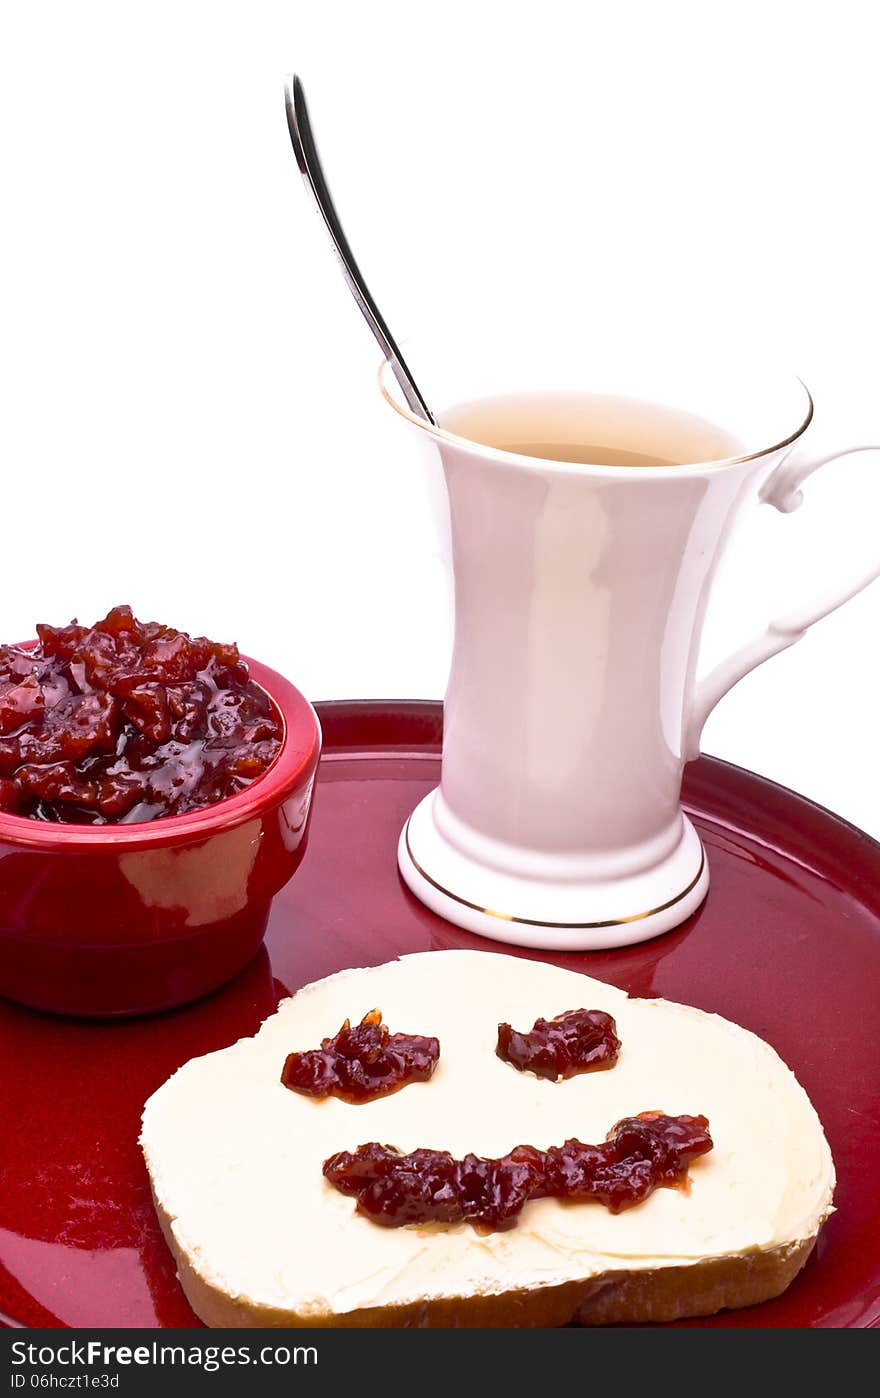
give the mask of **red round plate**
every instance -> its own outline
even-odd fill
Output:
[[[442,706],[428,703],[344,703],[319,706],[325,741],[308,856],[274,906],[265,949],[233,983],[193,1007],[124,1023],[56,1019],[0,1000],[0,1309],[10,1323],[37,1326],[188,1326],[198,1324],[183,1295],[153,1212],[137,1139],[144,1100],[184,1061],[252,1034],[285,994],[341,968],[380,963],[404,952],[460,947],[503,950],[440,920],[408,894],[396,870],[396,843],[404,818],[438,779]],[[649,943],[621,950],[563,955],[504,949],[511,954],[550,960],[607,980],[638,996],[664,997],[719,1012],[767,1038],[798,1075],[822,1118],[838,1169],[837,1207],[804,1271],[783,1297],[759,1307],[725,1313],[690,1325],[788,1327],[865,1327],[880,1323],[880,846],[853,827],[789,791],[705,756],[687,769],[684,798],[709,851],[713,883],[706,903],[686,925]]]

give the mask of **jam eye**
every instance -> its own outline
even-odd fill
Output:
[[[613,1017],[600,1010],[576,1009],[561,1014],[550,1020],[538,1018],[530,1032],[518,1032],[505,1022],[498,1025],[497,1056],[520,1071],[555,1081],[567,1079],[582,1073],[610,1069],[617,1063],[621,1046]]]
[[[281,1075],[282,1084],[293,1091],[315,1098],[335,1097],[352,1104],[362,1104],[393,1093],[412,1083],[427,1082],[434,1072],[440,1053],[439,1039],[398,1033],[391,1035],[378,1010],[373,1010],[353,1029],[348,1018],[334,1037],[323,1039],[319,1049],[292,1053],[287,1056]]]

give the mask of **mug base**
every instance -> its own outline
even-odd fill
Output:
[[[668,857],[633,875],[603,880],[518,880],[448,844],[432,817],[436,790],[421,802],[402,829],[398,849],[398,864],[401,876],[412,893],[433,912],[465,930],[503,943],[548,950],[600,950],[633,945],[672,930],[692,915],[705,899],[709,885],[708,862],[698,834],[686,816],[682,816],[682,836]]]

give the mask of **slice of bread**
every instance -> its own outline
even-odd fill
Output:
[[[802,1267],[831,1208],[835,1171],[816,1111],[788,1068],[764,1041],[722,1018],[662,1000],[636,1000],[593,978],[513,956],[451,951],[412,955],[379,967],[346,971],[306,987],[281,1005],[256,1036],[186,1064],[146,1102],[141,1140],[160,1220],[188,1299],[198,1315],[210,1326],[536,1326],[672,1320],[760,1302],[782,1292]],[[658,1189],[644,1203],[615,1216],[599,1204],[536,1199],[526,1205],[515,1228],[482,1236],[469,1225],[382,1228],[356,1212],[355,1200],[336,1191],[322,1176],[324,1159],[372,1140],[408,1151],[421,1147],[499,1157],[521,1142],[544,1148],[571,1137],[600,1142],[617,1119],[647,1110],[707,1115],[715,1148],[692,1165],[687,1190]],[[377,1006],[391,1031],[439,1036],[442,1056],[432,1079],[364,1105],[306,1098],[281,1086],[280,1075],[287,1053],[309,1048]],[[497,1024],[504,1020],[521,1029],[574,1008],[603,1009],[615,1017],[622,1048],[616,1068],[556,1082],[519,1072],[496,1056]]]

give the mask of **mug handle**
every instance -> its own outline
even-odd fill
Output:
[[[722,697],[747,674],[766,660],[796,643],[812,625],[848,601],[880,576],[880,552],[866,567],[843,582],[828,586],[810,602],[772,620],[765,630],[719,664],[696,686],[690,716],[685,729],[684,760],[689,761],[699,756],[701,735],[707,718]],[[800,486],[817,470],[844,457],[867,451],[880,451],[880,445],[865,444],[846,448],[815,457],[800,453],[791,453],[770,474],[759,492],[759,501],[773,506],[782,513],[792,513],[804,502]]]

